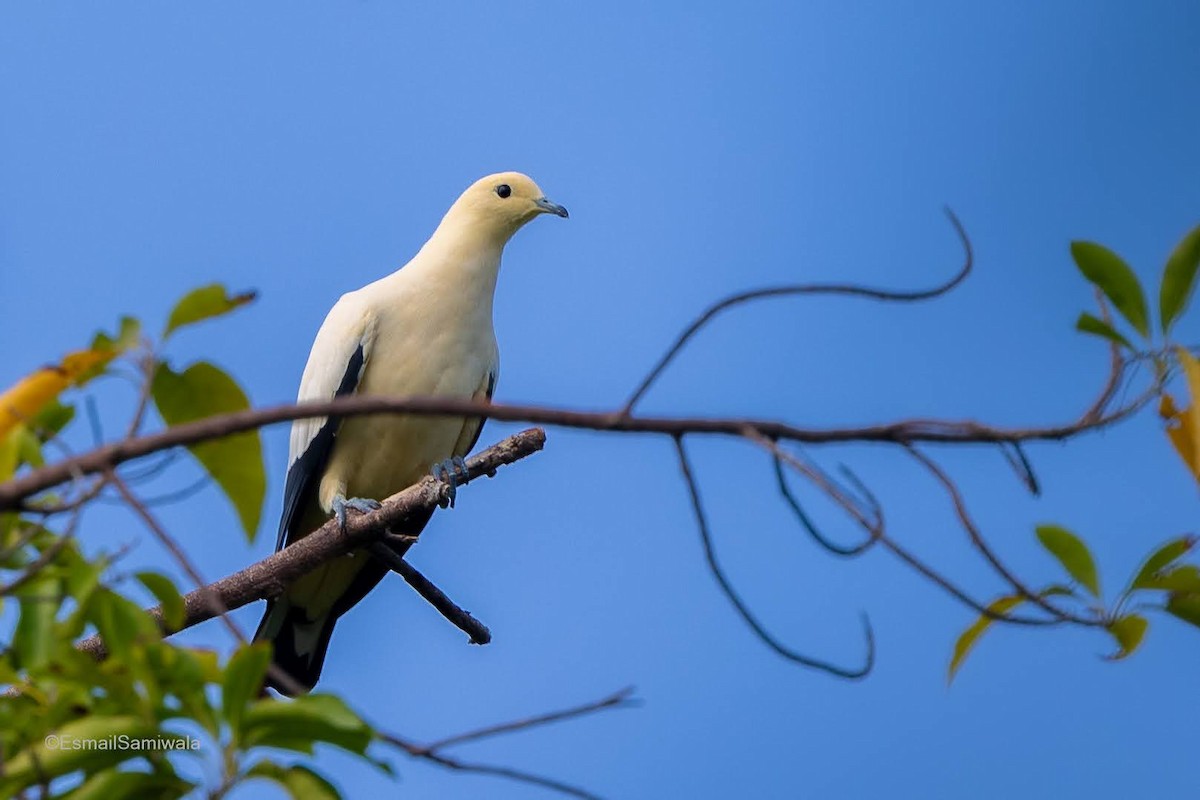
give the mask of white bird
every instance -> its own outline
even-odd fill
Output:
[[[457,199],[422,249],[402,269],[338,299],[319,330],[301,380],[297,401],[325,400],[353,393],[490,399],[498,377],[499,361],[493,326],[493,299],[504,246],[517,230],[542,213],[568,217],[567,209],[549,201],[531,178],[508,171],[479,179]],[[451,484],[484,426],[481,418],[382,415],[298,420],[292,426],[287,476],[276,550],[291,544],[335,516],[344,523],[346,507],[364,511],[380,507],[378,501],[432,473]],[[334,624],[381,580],[388,568],[363,552],[337,558],[299,579],[269,603],[254,639],[274,642],[274,665],[292,680],[269,679],[268,684],[289,695],[299,686],[311,690],[319,677]]]

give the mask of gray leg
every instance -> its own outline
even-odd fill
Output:
[[[467,479],[469,475],[465,460],[460,456],[456,456],[437,463],[431,468],[431,474],[434,478],[443,482],[448,485],[449,506],[454,507],[457,485]]]
[[[334,497],[333,504],[333,511],[341,529],[345,532],[346,524],[346,509],[349,508],[365,514],[383,507],[379,501],[367,498],[356,498],[346,499],[343,495],[339,494]]]

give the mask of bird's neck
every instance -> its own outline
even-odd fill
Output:
[[[405,270],[418,268],[430,279],[443,284],[464,304],[464,311],[469,308],[486,314],[490,320],[500,264],[506,237],[502,238],[472,226],[457,225],[453,219],[445,219]]]

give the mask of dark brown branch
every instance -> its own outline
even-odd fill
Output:
[[[899,444],[917,442],[991,443],[1064,439],[1110,425],[1135,413],[1155,396],[1155,391],[1147,391],[1130,403],[1096,417],[1067,424],[1020,428],[994,426],[970,420],[909,419],[890,423],[844,428],[806,428],[771,419],[735,418],[621,416],[620,412],[587,412],[537,406],[502,404],[442,397],[347,396],[328,401],[275,406],[220,415],[166,429],[158,433],[113,443],[29,472],[0,485],[0,510],[14,509],[26,498],[81,475],[100,473],[131,460],[174,447],[222,437],[293,419],[334,415],[345,417],[372,414],[409,414],[421,416],[483,416],[499,421],[522,422],[619,433],[653,433],[675,437],[692,434],[742,436],[750,428],[771,439],[813,444],[872,442]]]
[[[1000,444],[1001,451],[1012,469],[1022,483],[1032,495],[1039,496],[1041,492],[1040,484],[1031,462],[1022,445],[1018,442]]]
[[[383,542],[373,542],[366,548],[369,553],[402,577],[408,584],[450,622],[468,635],[471,644],[485,645],[491,641],[491,631],[482,623],[456,604],[436,586],[394,550]]]
[[[748,291],[729,296],[711,305],[688,325],[639,384],[624,405],[620,414],[627,416],[691,339],[718,315],[736,306],[765,299],[806,295],[828,295],[849,296],[888,302],[915,302],[933,299],[949,292],[967,278],[973,268],[973,253],[970,240],[960,221],[950,208],[946,207],[945,212],[960,240],[965,254],[962,266],[949,280],[930,289],[910,291],[887,290],[851,284],[806,284],[788,285]]]
[[[734,588],[717,560],[706,513],[703,508],[697,483],[681,437],[676,437],[674,441],[677,453],[681,474],[687,486],[692,507],[701,538],[708,567],[722,591],[744,621],[761,641],[778,654],[787,660],[843,678],[858,679],[866,677],[873,667],[875,651],[873,633],[867,616],[863,616],[867,650],[864,666],[857,669],[844,668],[800,653],[781,643],[759,622]]]
[[[240,571],[184,596],[185,608],[184,623],[177,629],[164,629],[165,635],[191,627],[216,616],[211,600],[214,595],[226,610],[234,610],[255,601],[276,596],[291,582],[331,559],[361,547],[389,529],[403,529],[415,516],[445,501],[447,489],[445,484],[429,477],[385,500],[381,509],[364,515],[350,515],[344,533],[333,519],[317,530],[278,552]],[[481,476],[493,474],[501,466],[512,463],[542,449],[545,441],[544,430],[530,429],[512,436],[467,460],[468,477],[459,484],[465,484]],[[101,659],[106,655],[103,643],[96,635],[80,642],[78,648]],[[161,609],[156,608],[150,611],[163,626]]]

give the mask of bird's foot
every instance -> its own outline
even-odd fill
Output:
[[[380,509],[382,505],[379,501],[368,498],[355,498],[347,499],[341,495],[336,495],[333,501],[333,511],[342,531],[345,532],[347,519],[346,512],[348,508],[364,514]]]
[[[431,468],[431,475],[436,479],[446,484],[448,488],[448,505],[453,509],[455,502],[457,485],[467,480],[469,473],[464,459],[460,456],[456,456],[437,463]]]

